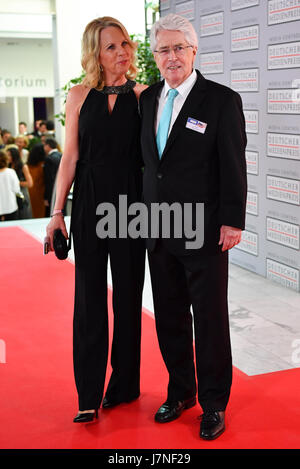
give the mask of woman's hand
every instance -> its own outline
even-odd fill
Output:
[[[50,247],[49,250],[51,251],[55,250],[53,248],[53,239],[54,231],[57,229],[61,229],[62,232],[66,239],[68,239],[68,234],[65,223],[64,218],[62,215],[58,214],[59,215],[52,216],[51,220],[47,226],[46,229],[47,235],[49,238],[50,243]]]

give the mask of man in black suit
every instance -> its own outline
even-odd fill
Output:
[[[225,430],[225,411],[229,398],[232,380],[232,364],[228,314],[227,286],[228,280],[228,250],[240,242],[241,232],[244,228],[247,185],[245,155],[246,140],[245,125],[241,99],[238,93],[220,84],[205,79],[193,66],[197,50],[197,36],[191,23],[184,18],[171,14],[155,23],[151,32],[151,46],[158,67],[164,80],[151,86],[142,93],[140,100],[142,123],[141,135],[144,164],[144,200],[149,209],[155,203],[180,204],[183,208],[185,203],[193,205],[194,227],[197,203],[204,203],[204,223],[200,228],[204,233],[203,247],[187,248],[187,236],[178,238],[174,235],[176,228],[173,218],[170,237],[159,236],[147,240],[148,255],[152,286],[157,334],[162,355],[169,373],[167,400],[155,414],[155,421],[162,423],[179,418],[183,410],[196,404],[196,391],[203,413],[200,428],[200,437],[211,440],[217,437]],[[193,341],[194,330],[197,384],[195,375]],[[189,310],[192,305],[193,316]]]
[[[45,188],[44,201],[46,208],[46,212],[45,216],[50,217],[51,201],[57,173],[59,166],[62,154],[58,151],[57,146],[57,142],[52,138],[46,138],[44,145],[45,155],[44,170],[44,176]]]

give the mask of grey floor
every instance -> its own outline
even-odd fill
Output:
[[[229,299],[230,321],[233,361],[235,367],[250,376],[260,374],[300,367],[300,293],[287,289],[264,278],[230,263],[229,274]],[[48,223],[48,219],[23,220],[22,221],[1,223],[1,227],[7,226],[18,225],[42,243],[45,235],[45,228]],[[146,275],[143,300],[143,306],[148,314],[153,315],[153,304],[148,266],[146,263]],[[71,250],[69,258],[70,263],[75,261]],[[108,268],[108,283],[111,284],[111,276]],[[69,226],[69,217],[66,217],[67,226]]]

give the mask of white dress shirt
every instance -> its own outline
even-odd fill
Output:
[[[0,215],[4,215],[12,213],[19,209],[16,200],[16,193],[20,192],[20,185],[19,180],[16,173],[14,169],[8,168],[3,169],[5,170],[0,171]]]
[[[187,97],[195,83],[197,79],[197,75],[195,69],[186,80],[177,87],[178,94],[174,100],[173,109],[168,136],[170,133],[173,125]],[[158,97],[158,104],[156,117],[155,128],[155,134],[157,134],[158,127],[160,118],[165,104],[167,100],[167,95],[170,88],[171,88],[165,79],[165,83],[162,89],[161,93]]]

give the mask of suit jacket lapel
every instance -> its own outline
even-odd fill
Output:
[[[160,81],[162,82],[157,83],[157,85],[153,91],[154,91],[151,97],[149,108],[150,115],[151,133],[151,139],[153,152],[158,162],[159,160],[159,156],[156,141],[155,125],[156,121],[157,107],[158,103],[157,98],[164,84],[164,81]]]
[[[174,123],[166,144],[164,151],[162,155],[161,160],[163,160],[166,156],[166,154],[176,139],[180,130],[186,123],[187,114],[189,114],[189,117],[193,117],[193,111],[197,109],[199,105],[204,98],[206,94],[206,81],[197,69],[197,79],[193,87],[187,97]],[[156,147],[156,141],[155,144]]]

